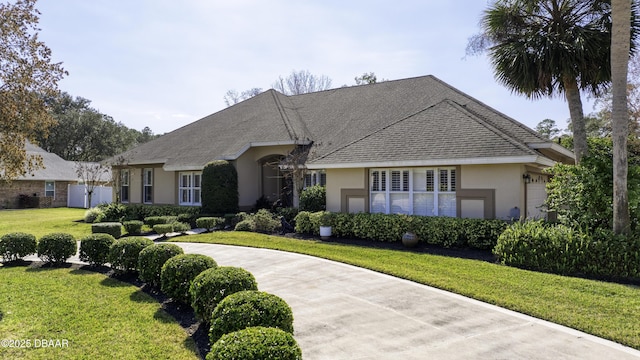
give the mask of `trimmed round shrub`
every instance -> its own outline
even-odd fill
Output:
[[[174,216],[167,215],[163,216],[155,216],[145,217],[143,222],[151,227],[155,225],[160,224],[169,224],[173,222],[177,221],[177,216]]]
[[[242,231],[251,232],[255,231],[256,226],[253,220],[249,219],[245,219],[237,223],[234,229],[236,231]]]
[[[278,296],[264,292],[256,291],[242,291],[230,295],[226,297],[217,305],[212,314],[211,319],[211,325],[209,337],[212,344],[225,334],[250,327],[261,326],[278,328],[289,333],[293,334],[293,312],[287,303]]]
[[[167,260],[177,255],[183,254],[183,250],[177,244],[163,243],[158,243],[146,247],[139,252],[138,262],[139,278],[143,281],[154,287],[159,287],[161,283],[161,273],[162,267]]]
[[[173,232],[184,233],[190,230],[191,230],[191,228],[190,224],[181,222],[176,222],[172,223],[173,228]]]
[[[153,229],[158,235],[162,235],[173,232],[173,224],[155,224],[157,225],[153,225]]]
[[[87,262],[93,265],[103,265],[109,261],[109,253],[110,247],[115,241],[114,237],[105,233],[97,233],[84,237],[80,239],[80,247],[79,256],[80,260]]]
[[[191,300],[189,291],[191,283],[201,272],[208,269],[218,267],[214,259],[208,256],[199,254],[182,254],[173,257],[166,261],[161,270],[161,290],[176,301],[186,304],[190,304]]]
[[[246,270],[238,267],[232,267],[226,266],[206,270],[200,273],[192,282],[189,290],[192,308],[197,316],[207,323],[211,318],[211,314],[221,300],[229,295],[240,291],[249,290],[257,290],[257,282],[252,274]]]
[[[128,237],[116,241],[110,246],[109,253],[109,261],[111,264],[112,268],[124,272],[134,271],[137,269],[139,253],[148,246],[153,245],[153,241],[149,239],[141,237]]]
[[[122,224],[118,222],[104,222],[102,223],[96,223],[91,226],[92,233],[104,233],[109,234],[115,238],[119,238],[122,234]]]
[[[234,165],[224,160],[217,160],[207,164],[203,169],[202,174],[201,194],[202,204],[202,212],[208,214],[215,214],[236,213],[238,209],[239,194],[238,193],[238,178],[236,169]]]
[[[255,225],[255,231],[271,234],[277,229],[281,227],[281,222],[269,210],[265,209],[261,209],[251,216],[251,218]]]
[[[222,227],[225,223],[225,219],[221,217],[203,217],[196,219],[196,226],[199,228],[203,228],[209,231],[213,230],[213,229]]]
[[[211,350],[205,360],[223,360],[232,359],[255,360],[271,359],[288,360],[297,360],[302,359],[302,351],[291,334],[282,330],[276,328],[258,327],[252,327],[223,335],[217,342],[212,345]]]
[[[104,217],[104,213],[102,209],[97,207],[95,207],[86,210],[84,216],[84,222],[87,223],[92,223],[100,221]]]
[[[34,235],[20,232],[6,234],[0,237],[0,256],[6,261],[15,261],[28,255],[36,253],[37,247],[36,237]]]
[[[65,233],[52,233],[42,236],[39,240],[37,246],[37,255],[45,262],[57,264],[64,263],[67,259],[76,254],[77,250],[77,243],[73,235]]]
[[[141,233],[142,227],[144,224],[142,221],[138,220],[129,220],[131,221],[126,221],[122,223],[128,235],[140,235]]]
[[[301,192],[299,201],[300,205],[300,210],[305,211],[315,212],[322,211],[326,209],[326,187],[319,185],[315,185],[306,188]]]

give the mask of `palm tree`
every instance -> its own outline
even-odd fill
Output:
[[[610,76],[610,45],[611,15],[610,1],[602,0],[495,0],[484,13],[481,23],[481,34],[472,38],[467,51],[473,53],[488,51],[497,80],[513,91],[534,99],[564,95],[569,106],[574,138],[574,149],[577,164],[587,152],[586,134],[580,90],[597,95],[606,89]]]
[[[612,0],[612,27],[611,50],[612,90],[612,129],[613,151],[613,229],[616,234],[628,233],[630,226],[629,206],[627,182],[628,171],[627,140],[629,133],[629,117],[627,105],[627,79],[632,25],[630,26],[632,0]]]

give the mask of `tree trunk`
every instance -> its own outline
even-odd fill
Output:
[[[586,131],[581,98],[580,91],[577,84],[577,80],[574,78],[570,78],[564,77],[565,95],[569,108],[572,126],[573,136],[574,151],[576,158],[574,163],[578,164],[582,158],[587,155],[588,150],[587,145]]]
[[[611,54],[612,88],[612,129],[613,151],[613,231],[617,234],[625,234],[629,232],[630,221],[627,182],[628,168],[627,141],[629,130],[629,119],[627,105],[627,81],[630,41],[631,0],[612,0],[612,35]]]

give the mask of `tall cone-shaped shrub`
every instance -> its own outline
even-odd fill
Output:
[[[234,166],[229,162],[222,160],[218,160],[208,163],[204,168],[202,174],[201,194],[202,198],[202,212],[209,214],[221,214],[234,213],[238,212],[238,183],[237,172]]]

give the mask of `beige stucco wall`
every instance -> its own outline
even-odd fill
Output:
[[[154,168],[153,179],[153,198],[155,204],[177,204],[177,193],[176,172],[169,172],[165,171],[161,168]]]
[[[282,145],[278,146],[268,146],[251,148],[244,153],[234,162],[238,175],[239,205],[240,209],[247,209],[253,207],[258,199],[262,196],[262,174],[259,160],[270,155],[287,155],[293,149],[293,145]]]
[[[461,166],[461,184],[458,186],[463,189],[495,189],[495,206],[496,218],[505,219],[509,218],[510,209],[517,206],[522,212],[524,207],[524,184],[522,176],[525,171],[524,166],[519,164],[502,164],[498,165],[473,165]],[[475,213],[476,209],[468,209],[469,211],[463,208],[461,213]],[[476,204],[469,203],[469,205],[475,206]]]
[[[357,168],[355,169],[327,169],[326,174],[327,182],[326,186],[327,200],[327,210],[334,212],[341,212],[341,195],[342,189],[366,189],[366,185],[367,177],[364,168]]]
[[[130,184],[129,182],[130,199],[129,203],[142,203],[142,168],[129,168]]]

